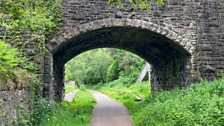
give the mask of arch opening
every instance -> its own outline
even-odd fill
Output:
[[[64,64],[74,57],[84,52],[92,49],[101,48],[116,48],[126,50],[131,52],[143,58],[152,65],[151,82],[151,91],[157,91],[162,89],[167,90],[173,89],[176,86],[183,88],[187,86],[190,81],[190,58],[191,54],[177,43],[163,35],[150,31],[150,30],[133,27],[118,27],[107,27],[85,32],[81,33],[65,42],[61,43],[53,53],[53,77],[54,79],[52,84],[54,92],[52,98],[57,101],[60,101],[63,97],[64,75]]]
[[[92,86],[100,84],[107,84],[113,82],[119,82],[127,86],[127,85],[134,84],[138,78],[139,74],[143,68],[144,64],[146,63],[145,60],[138,56],[128,51],[123,50],[114,48],[97,48],[99,49],[95,49],[84,52],[70,60],[65,65],[65,81],[69,86],[70,82],[79,87],[82,85],[87,85]],[[145,78],[146,74],[144,74]]]

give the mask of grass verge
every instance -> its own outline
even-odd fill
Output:
[[[92,95],[87,91],[80,91],[76,93],[75,97],[71,103],[63,101],[60,106],[57,109],[53,110],[49,117],[49,118],[43,120],[41,124],[41,126],[88,126],[90,122],[92,115],[92,110],[96,103],[96,102]]]
[[[187,90],[178,90],[178,89],[171,91],[165,91],[159,92],[153,95],[140,104],[130,105],[127,107],[132,115],[133,120],[136,126],[181,126],[224,126],[224,78],[221,79],[210,82],[205,81],[189,86]]]

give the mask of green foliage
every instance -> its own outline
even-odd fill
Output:
[[[72,86],[74,85],[65,85],[64,89],[65,87],[65,94],[66,94],[73,91],[77,89],[77,86],[76,85]]]
[[[138,76],[144,64],[144,60],[136,55],[132,53],[126,51],[120,50],[115,50],[115,52],[113,58],[117,60],[119,65],[118,68],[119,73],[119,77],[125,78],[123,82],[126,84],[129,84],[134,83]]]
[[[87,87],[83,84],[81,85],[80,86],[80,90],[82,91],[86,91],[87,89]]]
[[[80,81],[83,83],[90,84],[94,84],[107,81],[106,80],[106,76],[107,70],[110,64],[111,60],[111,58],[105,49],[96,49],[98,50],[94,50],[88,51],[76,57],[70,61],[65,65],[66,69],[65,73],[65,78],[68,80],[74,80],[79,82]]]
[[[186,91],[179,90],[167,91],[160,92],[153,95],[142,103],[138,104],[129,104],[128,108],[131,113],[136,126],[148,126],[148,125],[152,126],[163,125],[163,126],[168,125],[177,126],[181,125],[185,126],[190,125],[207,125],[224,126],[224,78],[221,79],[214,81],[210,83],[206,81],[196,84],[191,85]]]
[[[53,111],[52,112],[48,118],[43,118],[41,125],[42,126],[71,126],[75,124],[77,126],[85,126],[89,125],[92,115],[92,110],[96,103],[96,102],[91,94],[86,91],[79,91],[75,96],[75,97],[71,103],[67,102],[62,102],[60,107],[59,107]]]
[[[9,0],[7,0],[0,3],[0,7],[1,7],[3,12],[0,14],[3,15],[6,13],[8,17],[3,19],[1,19],[1,22],[5,28],[13,29],[17,28],[27,28],[33,30],[44,30],[45,34],[50,32],[52,27],[56,27],[56,22],[60,22],[60,16],[58,8],[62,1],[58,0],[37,0],[39,1],[31,0],[19,0],[15,1]]]
[[[65,75],[66,80],[75,80],[76,82],[80,82],[90,85],[99,83],[103,83],[107,82],[112,81],[119,78],[120,77],[126,78],[126,82],[124,83],[133,83],[136,79],[144,63],[144,60],[137,56],[132,53],[123,50],[117,49],[108,49],[102,48],[104,49],[98,49],[89,51],[82,54],[81,54],[70,61],[65,65],[66,70]]]
[[[4,85],[10,77],[11,85],[7,87],[14,87],[20,85],[16,81],[24,81],[30,78],[37,78],[31,73],[35,73],[37,70],[37,65],[29,60],[33,59],[37,55],[43,54],[44,50],[44,43],[46,40],[46,36],[54,29],[60,24],[62,15],[60,11],[61,0],[37,0],[39,1],[31,0],[15,0],[17,1],[9,0],[0,1],[0,24],[2,31],[0,38],[0,81],[3,81]],[[19,47],[17,50],[4,43],[3,41],[7,41],[11,46],[15,47]],[[1,88],[3,88],[1,82]],[[17,83],[17,85],[12,84]],[[6,85],[5,84],[4,89]]]
[[[2,80],[6,80],[11,77],[12,78],[14,78],[13,72],[13,68],[19,65],[17,64],[22,60],[18,57],[18,53],[16,49],[11,47],[11,46],[7,44],[0,40],[0,79]]]
[[[222,79],[209,82],[205,81],[196,84],[192,84],[187,90],[183,90],[175,89],[172,91],[163,91],[149,95],[149,86],[147,82],[129,85],[122,83],[124,78],[106,84],[102,84],[94,87],[97,89],[124,104],[128,109],[136,126],[188,126],[195,125],[224,126],[224,76]],[[143,99],[135,99],[139,97]]]
[[[48,100],[43,99],[39,99],[35,96],[36,97],[32,99],[31,108],[32,106],[30,116],[27,116],[26,123],[21,124],[21,125],[26,126],[40,126],[41,122],[43,119],[47,119],[51,117],[51,112],[59,107],[58,106],[56,103],[48,101]]]
[[[96,102],[92,95],[87,91],[80,91],[75,95],[75,99],[74,97],[72,104],[71,102],[72,106],[74,106],[78,108],[93,107],[96,105]]]
[[[119,74],[118,73],[120,72],[118,67],[119,67],[118,61],[117,60],[113,60],[112,64],[110,65],[107,71],[107,80],[106,78],[107,82],[109,82],[115,80],[119,78]]]
[[[0,40],[0,90],[10,90],[18,88],[32,87],[31,86],[35,87],[38,85],[38,81],[37,76],[36,76],[28,71],[24,67],[23,69],[23,65],[20,64],[23,64],[24,60],[25,59],[21,57],[16,49],[7,44]],[[26,68],[29,70],[30,70],[29,67]],[[25,63],[28,64],[30,63]]]
[[[150,0],[128,0],[128,2],[133,6],[131,7],[137,8],[135,7],[140,7],[142,9],[150,9],[153,3],[154,2],[158,5],[162,5],[164,4],[164,0],[157,0],[153,1],[153,2]],[[124,7],[124,5],[126,1],[125,2],[121,0],[108,0],[106,1],[110,4],[112,4],[118,7]]]
[[[104,84],[99,85],[101,86],[95,86],[95,90],[96,89],[102,92],[124,104],[133,103],[144,100],[146,98],[150,96],[150,83],[148,82],[144,82],[132,84],[126,85],[128,84],[124,84],[124,79],[120,79]]]
[[[15,47],[19,47],[18,50],[20,52],[20,56],[25,57],[30,57],[28,58],[23,58],[24,62],[20,64],[27,69],[34,71],[36,70],[33,63],[29,63],[31,58],[32,58],[36,55],[39,55],[44,53],[45,46],[44,42],[45,42],[48,34],[61,24],[62,20],[62,15],[60,7],[62,0],[37,0],[39,1],[33,0],[4,0],[0,2],[0,25],[3,32],[0,37],[0,40],[6,41]]]

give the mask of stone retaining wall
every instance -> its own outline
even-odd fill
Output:
[[[23,121],[23,117],[27,115],[25,114],[29,112],[29,95],[28,91],[24,90],[6,91],[1,91],[0,94],[0,126],[17,126],[19,125],[19,121]]]

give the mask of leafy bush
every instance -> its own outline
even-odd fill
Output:
[[[38,80],[36,76],[25,69],[21,67],[23,60],[19,55],[19,54],[16,49],[7,44],[2,41],[0,41],[0,90],[8,90],[22,88],[31,86],[37,86],[38,84]]]
[[[210,82],[204,81],[200,83],[190,85],[187,90],[183,90],[175,89],[171,91],[163,91],[155,93],[150,96],[149,90],[150,90],[149,86],[147,82],[128,85],[123,83],[122,84],[123,80],[118,80],[105,84],[101,84],[97,89],[124,104],[128,109],[136,126],[189,126],[193,125],[216,126],[224,126],[224,77],[221,79]],[[140,101],[136,102],[134,94],[135,95],[145,98]]]
[[[87,87],[83,84],[81,85],[80,86],[80,90],[82,91],[86,91],[87,89]]]
[[[193,84],[185,91],[180,90],[166,91],[160,92],[153,95],[142,103],[138,104],[133,107],[129,106],[129,110],[132,114],[133,119],[136,125],[137,126],[147,126],[168,125],[177,126],[181,125],[185,126],[190,125],[205,125],[224,126],[224,78],[214,81],[210,83],[206,81],[197,84]]]
[[[11,47],[11,46],[7,44],[0,40],[0,80],[5,80],[9,78],[13,78],[14,76],[13,72],[12,72],[14,67],[18,65],[18,63],[22,60],[18,57],[18,53],[16,49]]]
[[[40,99],[35,96],[35,97],[31,102],[31,112],[24,117],[19,120],[19,125],[22,126],[40,126],[42,119],[46,119],[51,117],[51,112],[59,107],[57,104],[51,101],[51,102],[47,100],[44,99]]]
[[[118,67],[119,65],[117,60],[114,60],[110,66],[109,67],[107,71],[107,80],[106,78],[107,82],[108,82],[118,79],[119,75],[118,73],[120,72]]]

